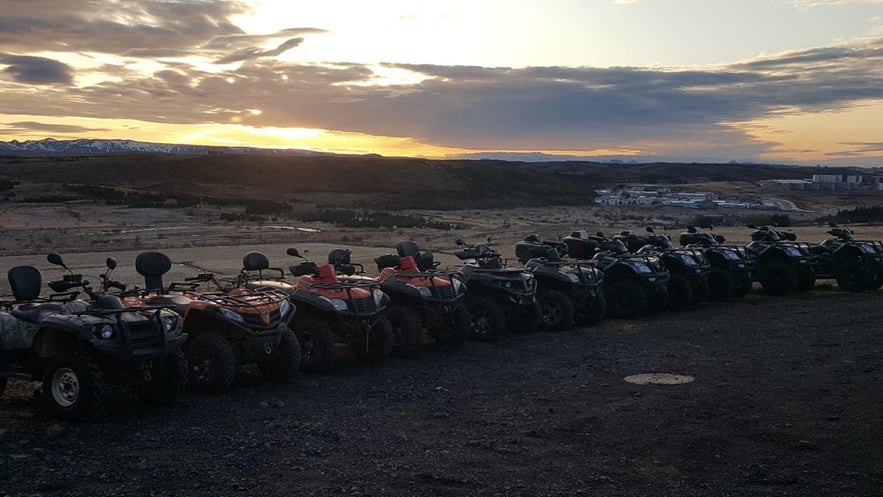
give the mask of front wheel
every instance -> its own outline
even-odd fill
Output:
[[[631,279],[621,279],[614,282],[607,288],[606,295],[607,302],[610,315],[619,318],[635,318],[645,313],[647,309],[647,297],[643,289],[639,283]]]
[[[574,321],[580,325],[592,325],[597,323],[603,319],[607,312],[607,304],[605,296],[603,292],[597,291],[595,295],[587,298],[575,309]]]
[[[741,274],[736,277],[734,295],[734,297],[739,298],[746,296],[752,289],[753,285],[753,282],[748,274]]]
[[[43,381],[44,400],[49,408],[62,420],[85,420],[94,418],[99,416],[105,386],[103,373],[96,363],[88,356],[84,354],[63,354],[50,360],[44,372]]]
[[[281,336],[279,344],[273,352],[267,357],[257,361],[257,365],[262,374],[267,380],[275,382],[290,382],[295,380],[299,369],[302,354],[298,339],[292,331],[284,331]]]
[[[500,339],[505,329],[505,315],[503,309],[495,300],[485,297],[481,297],[475,299],[469,300],[466,305],[470,318],[470,339],[477,341],[482,341],[486,342],[495,341]]]
[[[868,270],[864,265],[857,261],[847,260],[838,265],[836,272],[836,279],[838,287],[845,291],[854,292],[870,288],[875,276],[873,272]]]
[[[444,345],[459,345],[466,341],[469,337],[471,325],[470,315],[465,306],[461,304],[456,306],[453,312],[448,315],[447,319],[441,320],[441,323],[437,325],[430,331],[437,344]]]
[[[796,291],[801,292],[806,292],[813,289],[815,286],[816,279],[815,274],[812,268],[802,268],[798,273],[797,278],[797,282],[795,288]]]
[[[680,274],[671,274],[668,284],[668,301],[666,307],[670,310],[682,310],[688,307],[693,302],[693,296],[691,284],[687,278]]]
[[[761,284],[765,292],[771,295],[779,296],[783,296],[795,290],[797,285],[797,275],[794,269],[788,264],[781,262],[775,262],[768,265],[761,278]]]
[[[699,304],[708,300],[709,288],[709,284],[706,275],[700,274],[693,277],[691,281],[692,297],[692,304]]]
[[[327,322],[318,318],[308,318],[295,322],[294,328],[301,350],[300,368],[305,371],[312,372],[324,372],[330,370],[333,365],[335,340],[333,332]]]
[[[555,290],[552,290],[543,292],[537,296],[541,310],[541,326],[544,330],[555,331],[562,331],[567,329],[573,321],[575,311],[573,303],[569,297],[563,293]]]
[[[132,389],[144,402],[155,405],[166,405],[171,403],[185,390],[188,377],[188,367],[186,358],[183,352],[179,350],[165,358],[161,363],[161,367],[154,371],[151,381],[134,385]]]
[[[395,356],[400,357],[405,357],[413,355],[419,351],[423,340],[423,326],[419,317],[415,311],[407,307],[399,305],[395,305],[387,308],[384,314],[391,325],[394,337],[394,345],[391,353]]]
[[[358,340],[352,342],[351,346],[356,356],[360,359],[369,362],[377,363],[386,360],[390,354],[393,348],[395,339],[391,325],[387,318],[381,315],[370,329],[360,336]]]
[[[2,396],[5,391],[5,390],[7,383],[7,378],[0,378],[0,397],[2,397]]]
[[[202,393],[218,393],[228,390],[235,380],[236,370],[236,359],[232,347],[224,336],[216,332],[205,332],[195,337],[187,349],[189,368],[189,375],[188,382],[192,391]]]
[[[719,267],[712,267],[707,277],[708,287],[708,297],[710,301],[720,302],[728,300],[735,296],[736,288],[736,283],[733,274],[730,270]]]
[[[506,329],[513,333],[530,333],[542,327],[542,311],[540,303],[535,300],[532,304],[522,307],[519,311],[507,316]]]

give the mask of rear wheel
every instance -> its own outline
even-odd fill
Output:
[[[132,389],[142,401],[155,405],[167,405],[174,401],[186,388],[188,376],[188,367],[186,358],[183,351],[179,351],[170,355],[162,361],[161,366],[153,371],[151,381],[133,385]]]
[[[585,298],[581,304],[575,309],[574,320],[578,325],[592,325],[597,323],[603,319],[607,312],[607,303],[604,293],[598,290],[595,295]]]
[[[471,322],[470,315],[465,306],[460,304],[446,317],[448,318],[440,321],[442,322],[430,331],[437,344],[444,345],[457,345],[466,341],[469,337],[471,326]]]
[[[308,318],[295,323],[294,329],[301,349],[300,369],[310,372],[324,372],[330,370],[333,362],[335,339],[331,328],[324,320],[317,318]]]
[[[797,281],[797,274],[791,266],[782,262],[775,262],[768,265],[761,278],[761,283],[765,292],[771,295],[781,296],[786,295],[796,289]]]
[[[697,275],[691,280],[692,298],[692,304],[698,304],[708,300],[709,288],[708,278],[704,275]]]
[[[63,354],[50,360],[44,372],[43,383],[44,400],[47,406],[62,420],[86,420],[100,416],[105,385],[103,373],[96,363],[86,354]]]
[[[735,281],[734,297],[741,298],[748,294],[751,290],[753,286],[753,282],[748,274],[740,274],[736,276]]]
[[[500,339],[505,329],[505,316],[502,308],[495,300],[485,297],[481,297],[470,300],[465,304],[470,317],[470,339],[477,341],[495,341]]]
[[[805,292],[810,290],[814,288],[816,280],[815,274],[812,268],[802,268],[797,274],[797,282],[795,288],[796,291],[801,292]]]
[[[419,351],[423,340],[423,326],[419,317],[413,309],[399,305],[395,305],[387,308],[384,314],[391,325],[394,337],[394,345],[391,353],[395,356],[404,357],[413,355]]]
[[[297,375],[300,365],[302,354],[298,339],[292,331],[287,330],[281,334],[280,341],[275,350],[267,357],[257,361],[257,365],[262,374],[267,380],[277,382],[287,382],[294,381]]]
[[[647,311],[647,297],[643,289],[639,283],[631,279],[620,279],[611,284],[607,289],[606,296],[609,314],[612,316],[620,318],[633,318],[641,315]]]
[[[726,269],[718,267],[712,267],[707,277],[708,285],[708,294],[709,300],[719,302],[728,300],[735,295],[736,284],[732,272]]]
[[[562,331],[568,328],[573,321],[574,313],[575,312],[573,303],[568,296],[561,292],[553,290],[549,290],[541,293],[537,297],[541,310],[541,326],[544,330],[553,331]]]
[[[671,310],[681,310],[686,308],[691,304],[693,299],[692,288],[689,281],[682,274],[671,274],[668,286],[668,302],[666,307]]]
[[[857,261],[851,260],[847,260],[839,264],[836,271],[836,279],[838,287],[845,291],[854,292],[870,288],[876,276],[873,272],[869,271],[864,265]]]
[[[876,270],[872,275],[868,284],[867,289],[873,290],[878,289],[883,285],[883,270]]]
[[[218,393],[228,390],[235,379],[236,373],[236,359],[233,349],[225,337],[216,332],[206,332],[197,336],[190,345],[188,349],[189,376],[188,383],[191,390],[201,393]]]
[[[357,357],[368,362],[382,362],[388,358],[394,346],[394,336],[392,328],[386,317],[380,315],[370,330],[361,335],[358,340],[351,343],[352,348]]]

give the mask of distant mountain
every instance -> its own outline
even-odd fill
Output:
[[[20,141],[0,142],[0,156],[58,156],[81,155],[107,155],[137,153],[149,153],[187,155],[227,154],[238,155],[287,156],[308,157],[331,156],[339,155],[300,149],[269,149],[250,147],[235,147],[167,144],[122,140],[81,139],[71,140],[58,140],[50,138],[36,141]]]

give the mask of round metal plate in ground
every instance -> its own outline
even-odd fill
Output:
[[[627,382],[642,385],[673,385],[694,382],[694,376],[663,373],[643,373],[629,376],[623,379]]]

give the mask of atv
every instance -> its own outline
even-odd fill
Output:
[[[297,338],[288,327],[296,308],[288,301],[286,293],[273,289],[252,290],[226,287],[212,273],[204,273],[164,287],[162,276],[171,269],[171,261],[164,253],[149,251],[138,255],[135,262],[137,272],[145,278],[145,288],[123,293],[123,301],[129,305],[159,305],[171,307],[184,318],[184,330],[189,335],[183,347],[189,362],[189,385],[192,391],[206,393],[216,393],[228,390],[234,381],[239,364],[256,363],[263,376],[270,381],[290,381],[294,379],[299,367],[301,353]],[[198,291],[203,283],[208,283],[212,290]]]
[[[537,280],[537,297],[541,310],[541,327],[548,330],[563,330],[570,326],[571,322],[582,325],[596,324],[606,315],[606,300],[602,288],[603,272],[595,266],[594,262],[586,260],[562,260],[567,254],[567,246],[563,242],[544,240],[535,234],[526,237],[523,241],[516,243],[515,252],[517,260],[530,270]]]
[[[625,231],[614,237],[621,239],[631,252],[639,254],[650,254],[658,256],[668,270],[670,275],[668,286],[668,308],[672,310],[680,310],[707,300],[709,292],[709,282],[707,277],[711,266],[701,250],[692,248],[674,248],[668,235],[657,235],[652,227],[646,227],[647,236],[640,236],[630,231]]]
[[[48,283],[54,293],[45,298],[40,297],[42,274],[35,266],[18,266],[9,270],[8,275],[13,298],[2,303],[7,312],[0,312],[0,395],[8,378],[43,381],[43,401],[61,420],[85,420],[101,415],[106,385],[130,386],[141,399],[151,404],[169,404],[183,391],[186,380],[186,360],[180,348],[188,336],[182,330],[183,319],[164,306],[125,307],[117,296],[93,291],[88,280],[70,270],[59,254],[48,255],[48,262],[68,270],[62,279]],[[108,258],[106,271],[101,277],[103,289],[125,287],[107,277],[117,264],[113,258]],[[81,291],[87,294],[88,300],[77,300]]]
[[[855,240],[853,230],[847,227],[840,227],[832,225],[828,233],[836,238],[826,240],[816,246],[812,246],[811,251],[818,261],[815,269],[816,279],[834,279],[842,290],[852,292],[879,288],[883,283],[883,243],[878,241],[862,240]]]
[[[748,253],[752,256],[755,264],[754,278],[760,282],[765,292],[771,295],[782,296],[795,291],[801,292],[810,290],[814,287],[816,278],[814,267],[818,262],[809,244],[796,242],[796,234],[788,232],[779,232],[772,226],[759,227],[752,225],[747,226],[755,230],[751,235],[752,241],[746,248]]]
[[[413,256],[384,255],[374,259],[380,273],[377,278],[364,277],[364,266],[351,263],[351,251],[347,249],[334,249],[328,255],[329,264],[334,265],[339,274],[344,274],[343,280],[370,281],[379,282],[382,290],[390,299],[390,303],[383,312],[393,327],[396,336],[393,355],[405,356],[416,352],[423,340],[424,329],[429,330],[436,342],[445,345],[460,344],[468,338],[470,325],[468,312],[462,302],[466,289],[457,272],[436,270],[420,271]]]
[[[631,254],[621,240],[609,238],[600,233],[590,236],[585,230],[579,230],[564,238],[564,242],[567,246],[569,257],[577,259],[591,259],[604,272],[604,288],[609,314],[621,318],[632,318],[640,316],[648,311],[664,308],[668,301],[667,285],[670,277],[669,273],[657,255]]]
[[[532,272],[523,267],[508,267],[497,252],[484,243],[470,245],[458,238],[456,242],[460,250],[455,251],[455,255],[465,263],[459,271],[468,289],[465,299],[465,304],[470,316],[470,338],[479,341],[494,341],[500,339],[506,330],[517,332],[532,332],[539,326],[541,311],[536,297],[537,287],[537,280]]]
[[[302,368],[307,371],[320,372],[329,370],[333,364],[335,343],[349,344],[357,357],[370,362],[381,362],[391,354],[395,339],[390,321],[382,314],[390,298],[381,291],[379,281],[340,281],[332,264],[318,265],[300,254],[296,248],[289,248],[286,254],[304,261],[288,268],[297,281],[294,285],[286,281],[284,270],[270,267],[267,257],[259,252],[250,252],[243,260],[244,269],[240,276],[240,283],[252,288],[276,288],[286,291],[289,299],[299,307],[293,327],[303,347]]]
[[[708,276],[708,293],[710,301],[724,301],[734,297],[743,297],[751,290],[753,282],[752,273],[754,262],[745,247],[724,245],[725,239],[723,235],[702,232],[693,226],[688,226],[685,232],[680,235],[679,242],[683,247],[701,250],[711,266]]]

